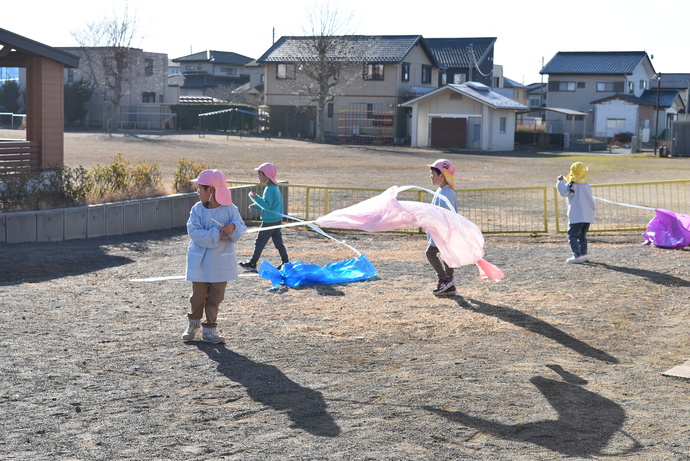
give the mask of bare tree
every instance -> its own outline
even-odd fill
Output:
[[[333,88],[342,83],[341,70],[351,62],[352,53],[350,48],[351,42],[349,31],[352,14],[346,15],[330,2],[317,2],[307,10],[307,25],[304,36],[298,43],[299,51],[296,55],[298,60],[295,64],[301,74],[307,78],[300,80],[298,94],[305,96],[316,109],[316,123],[315,142],[325,142],[324,129],[328,103],[333,100]]]
[[[120,117],[120,107],[122,99],[129,91],[129,83],[137,79],[140,72],[140,66],[136,65],[141,50],[132,47],[134,40],[138,38],[138,22],[136,14],[130,15],[126,1],[121,16],[116,13],[99,21],[86,24],[83,28],[71,32],[72,36],[79,44],[84,57],[83,61],[86,66],[82,69],[86,72],[94,87],[103,94],[105,104],[110,105],[112,109],[111,120],[108,129],[118,129]]]

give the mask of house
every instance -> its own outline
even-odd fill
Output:
[[[179,87],[180,96],[210,96],[228,100],[227,95],[237,88],[251,81],[260,83],[263,72],[260,66],[248,66],[254,59],[232,52],[212,50],[205,51],[178,58],[171,61],[179,65],[180,70],[178,74],[171,76],[170,84]]]
[[[618,94],[640,97],[649,87],[649,81],[655,77],[655,71],[646,51],[613,51],[611,52],[559,52],[539,71],[543,75],[548,75],[548,107],[572,110],[593,115],[595,108],[594,101]],[[572,126],[573,134],[585,137],[590,136],[595,132],[595,117],[572,116],[556,111],[547,111],[547,123],[550,132],[562,132]]]
[[[115,62],[113,58],[113,47],[64,47],[59,49],[80,57],[80,67],[65,70],[65,84],[71,84],[83,79],[95,82],[95,90],[90,101],[87,103],[88,113],[86,120],[82,121],[84,127],[111,130],[146,129],[163,129],[172,125],[169,106],[176,103],[179,96],[176,88],[168,86],[168,55],[163,53],[148,52],[138,48],[128,48],[126,52],[125,67],[120,74],[119,81],[112,78],[113,69],[103,64]]]
[[[433,90],[438,82],[438,68],[431,52],[420,34],[401,36],[350,36],[336,37],[339,50],[331,53],[324,58],[336,71],[329,82],[332,86],[323,127],[327,139],[358,143],[386,143],[406,139],[408,132],[407,110],[399,105],[412,97]],[[271,118],[270,129],[273,136],[315,136],[316,116],[313,87],[316,81],[306,76],[306,68],[319,60],[315,48],[309,45],[315,37],[283,36],[256,61],[265,66],[265,102]]]
[[[443,86],[447,84],[460,84],[471,81],[480,82],[487,86],[494,86],[493,77],[494,65],[493,61],[495,37],[486,38],[428,38],[424,39],[439,69],[437,87]]]
[[[411,108],[411,147],[418,147],[474,149],[489,151],[510,151],[514,149],[516,111],[527,110],[527,106],[518,103],[494,91],[486,85],[476,82],[467,82],[460,85],[449,84],[403,104],[400,106]]]
[[[690,103],[690,73],[658,73],[658,79],[650,81],[650,89],[656,92],[657,85],[660,85],[660,90],[674,90],[678,91],[687,110]],[[690,121],[690,116],[685,110],[679,118],[683,121]]]
[[[651,128],[658,125],[661,129],[658,135],[662,135],[663,130],[670,128],[672,122],[676,120],[679,112],[685,112],[685,106],[678,91],[674,89],[658,90],[645,90],[639,98],[633,95],[621,94],[606,97],[592,102],[595,106],[594,130],[597,137],[611,138],[618,133],[632,133],[639,136],[640,142],[649,142],[654,133]]]
[[[13,165],[23,167],[27,166],[42,169],[64,166],[64,70],[79,67],[79,57],[0,28],[0,67],[17,68],[24,70],[26,76],[24,85],[26,97],[26,113],[27,119],[25,141],[19,141],[21,152],[30,154],[26,157],[37,155],[36,160],[30,160],[28,165],[18,164]],[[0,142],[0,150],[11,156],[15,155],[11,149],[4,149]]]

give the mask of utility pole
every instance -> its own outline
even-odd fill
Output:
[[[654,149],[654,156],[658,155],[657,154],[658,136],[659,132],[658,125],[659,114],[660,96],[661,73],[657,73],[657,87],[656,110],[655,128]]]

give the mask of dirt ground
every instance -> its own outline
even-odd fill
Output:
[[[487,259],[501,268],[507,277],[499,283],[478,280],[476,267],[461,268],[456,275],[459,296],[446,299],[433,297],[434,278],[423,257],[423,236],[356,233],[334,234],[367,255],[379,272],[374,280],[340,285],[273,289],[265,279],[245,275],[229,285],[220,317],[228,344],[182,343],[190,284],[181,280],[142,282],[132,280],[183,274],[187,236],[180,230],[81,241],[4,245],[0,257],[0,318],[7,334],[0,340],[2,353],[0,387],[0,446],[4,459],[250,459],[429,459],[514,459],[518,460],[607,459],[682,460],[690,454],[690,381],[662,376],[661,372],[690,359],[688,259],[690,252],[640,246],[640,235],[592,235],[590,264],[568,265],[563,237],[487,236]],[[286,241],[293,260],[322,264],[353,256],[351,251],[310,231],[286,229]],[[250,255],[253,241],[246,237],[237,246],[240,260]],[[276,250],[268,248],[263,256],[277,263]]]
[[[503,270],[507,277],[499,283],[478,280],[475,266],[457,270],[458,297],[437,299],[430,292],[436,283],[424,255],[424,236],[354,232],[332,233],[365,254],[379,271],[375,279],[351,284],[272,289],[268,281],[249,275],[229,284],[219,319],[228,344],[184,343],[179,338],[185,327],[190,284],[182,280],[136,281],[140,279],[183,275],[187,237],[183,229],[65,242],[0,245],[0,317],[6,334],[0,340],[0,458],[26,460],[106,460],[121,459],[204,460],[229,459],[454,460],[458,459],[501,460],[608,459],[686,460],[690,452],[690,380],[662,376],[662,372],[689,359],[690,248],[675,251],[642,245],[640,234],[593,234],[590,240],[591,263],[566,265],[567,244],[563,235],[486,235],[486,259]],[[180,154],[189,151],[223,169],[233,165],[253,181],[253,168],[264,161],[276,161],[289,182],[383,188],[392,184],[428,186],[425,162],[446,155],[459,165],[464,187],[549,184],[572,163],[568,154],[493,154],[489,156],[428,150],[319,146],[292,140],[249,140],[184,136],[104,140],[100,134],[67,134],[66,158],[71,166],[107,163],[109,155],[137,146],[125,156],[167,160],[165,169],[170,175]],[[657,159],[644,155],[622,157],[619,163],[590,156],[585,160],[600,165],[598,182],[617,182],[644,173],[644,179],[684,179],[690,176],[690,159]],[[354,256],[352,251],[304,228],[285,229],[285,240],[292,260],[322,265]],[[238,242],[238,260],[248,259],[254,243],[249,235]],[[263,257],[277,264],[277,252],[268,246]]]

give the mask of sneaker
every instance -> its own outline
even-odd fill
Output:
[[[239,265],[243,268],[252,271],[257,271],[257,265],[254,263],[249,262],[251,261],[248,261],[244,262],[240,262]]]
[[[580,262],[585,262],[589,261],[589,256],[585,254],[585,255],[580,256],[579,258]]]
[[[439,280],[437,287],[432,293],[436,295],[437,295],[446,291],[450,289],[451,287],[454,288],[454,284],[452,279],[447,278],[445,279]]]
[[[204,328],[203,333],[203,341],[215,344],[225,343],[225,338],[217,333],[217,329]]]
[[[566,260],[567,263],[574,264],[578,264],[582,262],[584,262],[585,261],[581,259],[582,257],[583,256],[577,257],[572,256]]]
[[[288,262],[284,262],[277,267],[278,270],[282,270],[287,263],[288,265]]]
[[[198,333],[200,332],[201,328],[200,322],[189,319],[189,324],[181,337],[183,341],[193,341]]]
[[[456,296],[457,294],[457,290],[455,286],[452,286],[446,290],[442,292],[434,293],[437,297],[449,297]]]

